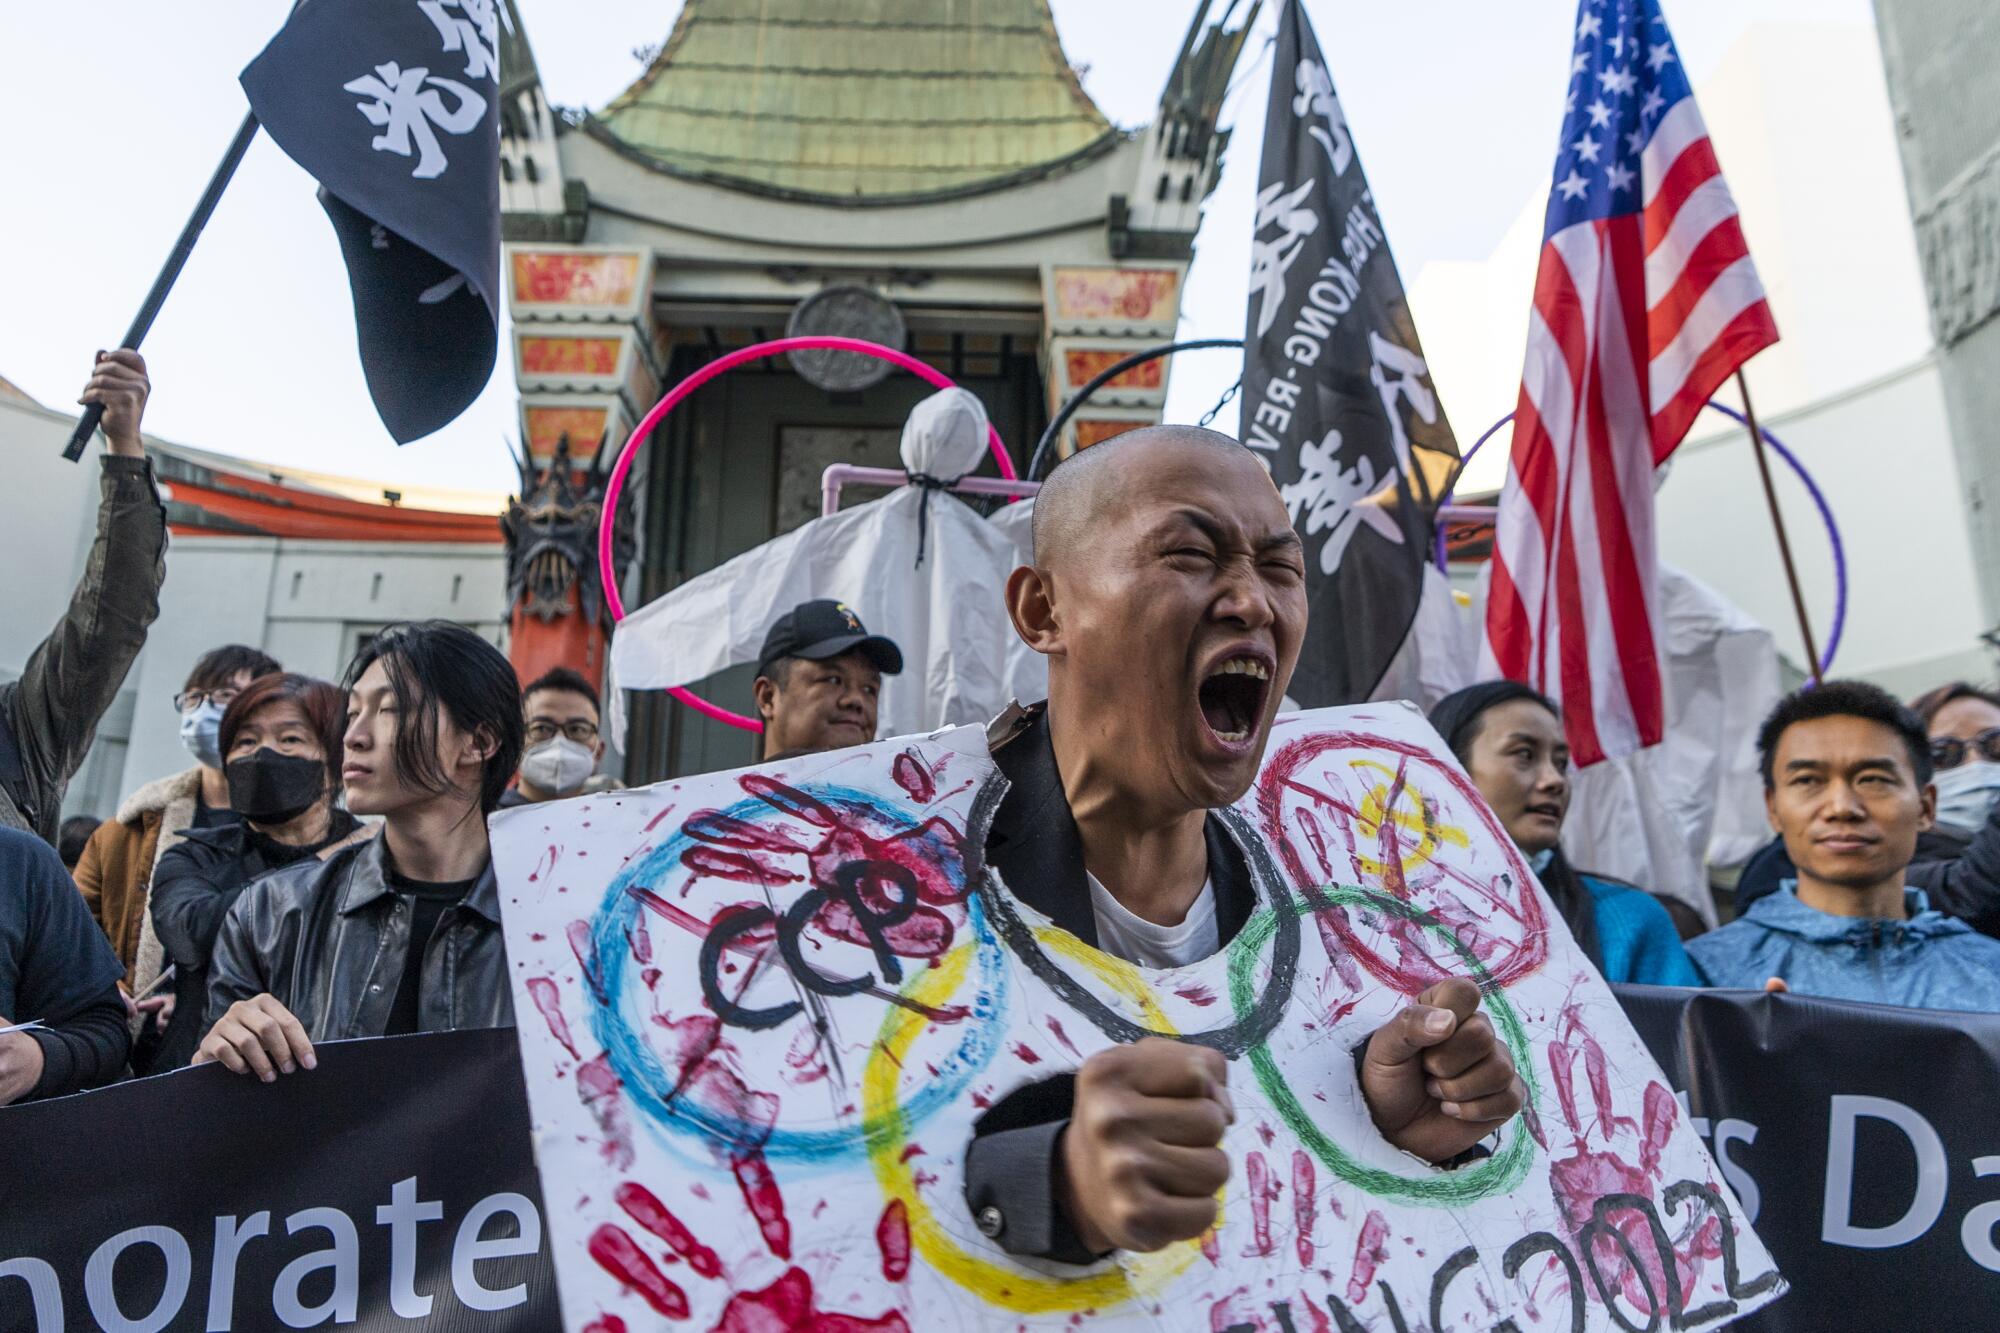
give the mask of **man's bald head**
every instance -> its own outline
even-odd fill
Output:
[[[1285,503],[1257,455],[1227,436],[1192,426],[1162,426],[1125,433],[1081,451],[1053,470],[1035,502],[1033,564],[1015,570],[1008,581],[1008,609],[1021,639],[1049,660],[1049,714],[1052,739],[1073,803],[1085,787],[1098,793],[1083,799],[1167,818],[1231,803],[1249,787],[1299,651],[1307,619],[1303,552]]]
[[[1129,493],[1128,484],[1136,472],[1145,470],[1163,449],[1200,448],[1255,462],[1255,456],[1234,438],[1203,427],[1165,424],[1125,432],[1073,453],[1050,471],[1036,497],[1032,525],[1033,560],[1043,568],[1056,568],[1078,548],[1084,537],[1098,527],[1097,520],[1106,501]]]

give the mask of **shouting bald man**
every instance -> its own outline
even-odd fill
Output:
[[[987,857],[1015,895],[1095,947],[1150,968],[1182,966],[1225,948],[1257,906],[1245,857],[1213,810],[1239,800],[1254,780],[1307,624],[1303,550],[1266,468],[1236,440],[1204,429],[1166,426],[1130,432],[1072,456],[1052,472],[1035,502],[1034,565],[1013,571],[1006,594],[1017,633],[1050,663],[1047,704],[1011,710],[993,725],[992,755],[1010,784],[988,837]],[[984,1115],[966,1155],[966,1195],[979,1228],[1011,1252],[1077,1265],[1119,1249],[1148,1251],[1203,1234],[1215,1221],[1229,1161],[1218,1145],[1232,1116],[1226,1060],[1210,1048],[1150,1037],[1091,1056],[1076,1073],[1017,1089]],[[1389,1143],[1438,1165],[1453,1166],[1522,1108],[1524,1089],[1469,980],[1453,979],[1428,990],[1356,1052],[1364,1097],[1377,1127]]]

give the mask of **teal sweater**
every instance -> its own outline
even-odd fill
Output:
[[[1703,984],[1666,909],[1650,895],[1638,889],[1580,871],[1578,875],[1593,896],[1604,978],[1609,982],[1670,986],[1696,987]]]

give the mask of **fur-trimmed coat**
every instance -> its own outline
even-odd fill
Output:
[[[123,802],[115,818],[100,825],[93,833],[76,868],[75,881],[91,912],[125,969],[128,993],[139,994],[157,978],[165,965],[164,950],[155,933],[148,909],[151,881],[159,856],[177,843],[194,822],[199,805],[201,770],[195,767],[142,786]]]

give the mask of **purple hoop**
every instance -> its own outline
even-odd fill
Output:
[[[1834,563],[1836,600],[1833,623],[1819,667],[1822,679],[1829,674],[1843,636],[1849,598],[1849,588],[1844,543],[1830,504],[1803,462],[1767,428],[1759,426],[1760,436],[1792,470],[1806,488],[1820,515],[1827,533]],[[1463,476],[1463,467],[1500,428],[1513,420],[1515,413],[1509,412],[1485,431],[1462,457],[1459,475]],[[1445,534],[1441,525],[1435,533],[1434,561],[1441,571],[1449,570]],[[1705,405],[1746,426],[1748,419],[1735,409],[1711,399]],[[1439,497],[1438,505],[1441,509],[1450,499],[1457,482],[1457,476]]]
[[[617,585],[612,554],[614,522],[623,485],[640,449],[658,424],[698,387],[747,362],[795,350],[832,350],[852,352],[896,365],[940,389],[958,387],[948,376],[899,350],[865,340],[835,336],[799,336],[766,341],[727,354],[697,369],[670,390],[642,419],[624,445],[609,477],[603,502],[598,543],[601,580],[614,623],[622,621],[627,614]],[[762,732],[763,724],[758,720],[720,707],[679,686],[667,688],[667,694],[705,716],[743,730]],[[1017,475],[997,428],[989,424],[989,446],[1003,478],[1015,479]]]

